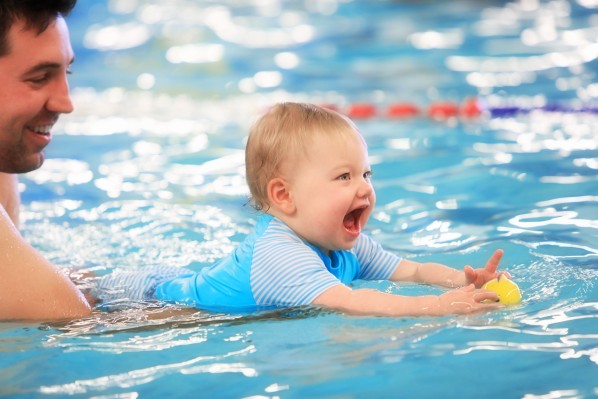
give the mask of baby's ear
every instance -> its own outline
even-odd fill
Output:
[[[288,189],[287,183],[284,179],[280,178],[274,178],[268,182],[267,191],[269,201],[271,207],[287,215],[293,214],[295,210],[295,206],[293,202],[292,197]]]

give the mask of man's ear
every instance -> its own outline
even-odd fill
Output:
[[[290,192],[288,189],[288,184],[284,179],[280,178],[274,178],[269,181],[267,188],[267,193],[270,204],[272,207],[287,215],[292,214],[295,210],[295,206]]]

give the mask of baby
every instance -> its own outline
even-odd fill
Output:
[[[336,112],[310,104],[282,103],[273,107],[255,123],[250,132],[246,149],[246,176],[251,195],[251,204],[261,213],[254,232],[228,257],[213,265],[196,272],[178,268],[154,268],[140,272],[117,272],[99,279],[99,298],[107,305],[134,300],[160,300],[214,311],[242,311],[310,305],[353,314],[393,316],[435,316],[466,313],[499,308],[496,293],[479,288],[486,282],[499,276],[497,268],[502,255],[502,250],[496,251],[482,270],[467,266],[461,271],[436,263],[421,263],[401,258],[385,250],[362,231],[374,209],[376,197],[371,180],[371,173],[366,142],[352,122]],[[401,296],[370,289],[351,289],[350,284],[356,279],[425,283],[454,289],[439,295]]]

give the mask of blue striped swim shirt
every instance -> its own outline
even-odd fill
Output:
[[[331,251],[329,256],[316,247],[304,241],[280,220],[270,215],[264,214],[259,217],[255,230],[230,256],[196,273],[183,274],[155,285],[155,299],[216,311],[250,311],[259,309],[280,308],[311,304],[318,296],[331,287],[341,284],[347,285],[356,279],[373,280],[385,280],[390,278],[400,260],[398,256],[387,251],[365,234],[361,234],[351,250]]]

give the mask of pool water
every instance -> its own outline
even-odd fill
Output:
[[[434,260],[460,268],[467,264],[482,266],[495,249],[505,249],[501,268],[509,272],[522,290],[523,303],[497,312],[441,318],[399,318],[357,317],[309,308],[247,314],[219,314],[195,311],[164,318],[156,317],[165,308],[146,306],[110,313],[96,311],[90,318],[64,323],[38,324],[0,323],[0,397],[160,398],[165,397],[243,398],[430,398],[434,397],[543,398],[598,398],[598,117],[594,111],[598,100],[598,5],[591,0],[502,2],[496,1],[415,2],[399,1],[191,1],[80,0],[69,20],[76,59],[71,84],[76,111],[62,118],[42,168],[22,177],[23,235],[50,260],[86,284],[83,274],[160,265],[201,268],[229,253],[252,229],[257,215],[247,205],[243,158],[244,139],[255,116],[275,101],[294,100],[331,104],[347,112],[352,104],[370,104],[377,114],[355,120],[368,141],[378,201],[366,231],[395,254],[420,261]],[[426,116],[426,108],[441,101],[459,104],[471,96],[480,99],[488,110],[507,106],[519,111],[506,115],[434,120]],[[441,293],[436,287],[360,281],[356,285],[404,295]],[[385,115],[390,104],[408,102],[423,110],[420,117],[401,119]]]

